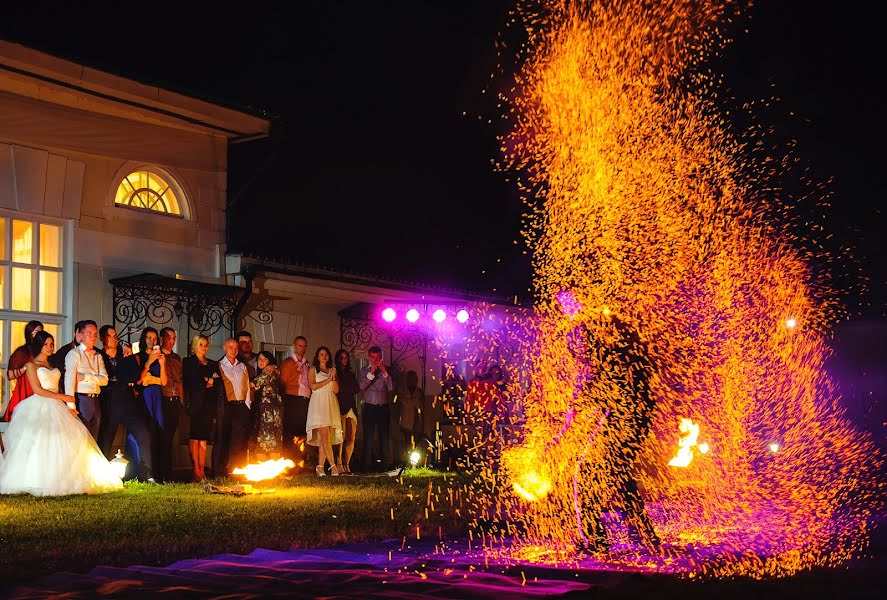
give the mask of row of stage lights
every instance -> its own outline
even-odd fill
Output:
[[[398,317],[398,312],[394,307],[388,306],[382,310],[381,314],[382,320],[388,323],[394,322]],[[415,308],[409,308],[404,316],[409,323],[417,323],[421,317],[420,311]],[[438,324],[442,323],[449,317],[445,310],[438,308],[431,314],[431,318]],[[467,322],[469,318],[469,312],[465,309],[460,309],[455,313],[455,318],[459,323],[463,324]]]

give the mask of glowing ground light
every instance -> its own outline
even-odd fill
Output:
[[[790,329],[794,329],[797,325],[797,320],[793,318],[788,318],[785,322],[786,327]]]
[[[442,309],[438,309],[433,312],[432,317],[434,321],[438,323],[442,323],[446,318],[446,312]]]
[[[397,315],[396,311],[392,307],[387,307],[381,313],[383,320],[390,323],[390,322],[394,321]]]
[[[415,323],[420,317],[419,311],[412,307],[406,314],[406,319],[411,323]]]
[[[411,466],[416,467],[420,461],[422,457],[421,452],[417,450],[413,450],[409,455],[409,459]]]
[[[469,318],[469,314],[467,310],[461,309],[456,313],[456,318],[458,322],[463,324],[467,322]]]

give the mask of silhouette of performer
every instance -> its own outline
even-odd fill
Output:
[[[610,411],[597,435],[605,448],[601,463],[595,464],[583,463],[579,476],[590,480],[581,497],[581,526],[586,539],[580,542],[580,550],[605,551],[609,548],[606,529],[601,518],[601,511],[611,502],[617,503],[623,512],[633,539],[648,547],[658,547],[660,542],[646,511],[633,473],[638,454],[650,430],[655,404],[649,385],[653,367],[646,348],[632,328],[613,316],[604,316],[588,325],[582,324],[571,333],[571,347],[586,364],[594,368],[596,372],[580,386],[580,395],[592,399],[602,415]]]

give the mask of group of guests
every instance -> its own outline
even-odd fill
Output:
[[[279,366],[271,353],[253,354],[251,335],[245,331],[226,343],[223,368],[236,368],[239,363],[252,384],[245,391],[252,403],[252,413],[238,409],[239,414],[233,422],[224,424],[222,434],[232,440],[230,455],[241,459],[249,448],[251,441],[255,442],[257,453],[278,453],[303,465],[309,455],[308,448],[316,449],[317,459],[315,470],[317,476],[350,474],[357,429],[357,396],[362,392],[363,444],[362,454],[365,470],[373,470],[377,464],[373,461],[376,434],[378,433],[380,465],[384,471],[391,467],[388,454],[389,394],[394,388],[392,375],[382,359],[382,350],[374,346],[368,350],[369,364],[356,375],[352,367],[350,354],[342,349],[333,354],[327,346],[318,346],[311,361],[307,359],[308,341],[301,335],[294,339],[291,354]],[[226,390],[224,402],[246,403],[236,390]]]
[[[207,480],[207,444],[214,443],[210,468],[214,476],[229,474],[236,467],[282,455],[304,465],[309,448],[317,450],[316,475],[350,474],[358,420],[357,395],[362,393],[363,451],[364,470],[389,469],[394,465],[389,454],[390,393],[394,390],[393,376],[383,360],[381,349],[374,346],[368,350],[369,365],[355,375],[348,351],[340,350],[333,355],[325,345],[316,349],[312,362],[307,360],[307,338],[298,335],[293,342],[292,354],[279,364],[271,352],[254,353],[251,333],[243,331],[223,343],[224,356],[217,361],[209,359],[210,343],[206,336],[195,335],[184,360],[174,350],[177,339],[175,329],[146,327],[141,333],[136,354],[118,339],[116,328],[86,320],[75,323],[74,339],[47,357],[48,365],[60,371],[57,396],[65,398],[107,459],[113,457],[113,443],[120,425],[126,432],[127,477],[154,483],[172,480],[173,446],[182,411],[190,415],[189,448],[195,482]],[[49,335],[38,320],[25,326],[25,343],[11,355],[6,376],[15,385],[3,420],[12,420],[19,404],[35,392],[25,374],[38,344],[42,348]],[[420,431],[419,407],[423,394],[415,372],[408,372],[407,385],[400,395],[400,425],[407,441]]]
[[[126,454],[130,463],[127,476],[154,483],[172,480],[173,443],[183,404],[183,360],[174,352],[177,336],[173,328],[156,329],[149,327],[142,331],[138,353],[133,354],[129,347],[123,347],[113,326],[104,324],[100,329],[94,320],[82,320],[74,325],[74,339],[47,357],[48,367],[60,371],[57,394],[70,399],[69,404],[105,456],[111,459],[114,439],[120,424],[126,429]],[[11,422],[20,404],[35,393],[45,393],[49,390],[35,390],[30,378],[26,377],[27,365],[34,361],[41,345],[54,340],[39,321],[29,321],[25,328],[25,343],[10,356],[6,377],[15,385],[3,419]]]

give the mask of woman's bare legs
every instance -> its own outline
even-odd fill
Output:
[[[356,421],[349,418],[344,418],[344,437],[342,445],[345,449],[345,460],[342,464],[346,473],[351,473],[350,464],[355,444],[356,430]]]
[[[331,437],[332,427],[323,427],[318,429],[320,437],[319,453],[321,457],[319,460],[319,465],[324,466],[324,457],[329,461],[334,475],[338,475],[338,470],[336,469],[335,458],[332,449],[330,437]]]
[[[189,453],[192,461],[194,481],[198,482],[202,479],[199,456],[199,448],[200,440],[189,439]]]

